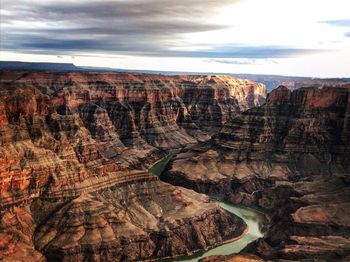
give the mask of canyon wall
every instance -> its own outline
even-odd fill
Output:
[[[237,79],[229,76],[201,76],[197,75],[189,76],[175,76],[111,73],[64,73],[34,72],[30,73],[16,72],[2,72],[1,77],[1,84],[3,89],[19,89],[32,90],[42,100],[48,101],[47,107],[55,110],[62,115],[77,113],[89,130],[95,137],[105,123],[102,121],[109,121],[115,128],[109,132],[115,133],[125,145],[130,146],[146,143],[159,148],[178,147],[190,143],[194,143],[199,139],[208,139],[208,133],[212,134],[220,129],[227,120],[238,112],[262,104],[267,90],[262,84],[258,84],[248,80]],[[98,126],[91,126],[90,121],[97,117],[94,121],[99,121]]]
[[[1,222],[0,259],[10,261],[23,257],[29,260],[83,261],[87,259],[96,260],[110,260],[114,257],[129,261],[161,257],[175,257],[219,244],[244,232],[245,224],[241,219],[210,203],[207,197],[186,189],[178,189],[161,181],[154,175],[147,172],[147,168],[165,155],[167,150],[206,141],[237,113],[263,102],[266,90],[264,86],[250,81],[223,76],[172,76],[107,73],[7,72],[2,71],[0,75],[0,199]]]
[[[248,247],[244,252],[257,254],[264,259],[287,259],[299,261],[306,259],[324,259],[328,261],[348,259],[350,254],[349,238],[350,234],[349,219],[350,195],[349,191],[350,171],[350,85],[344,85],[336,87],[311,87],[298,89],[293,92],[282,86],[271,92],[268,96],[265,105],[244,112],[231,120],[207,143],[203,143],[186,149],[176,156],[160,179],[182,186],[234,203],[252,206],[265,212],[270,218],[270,227],[265,237]]]
[[[146,168],[165,154],[162,150],[196,143],[207,139],[231,117],[241,110],[260,104],[263,100],[265,89],[262,85],[229,77],[219,76],[177,76],[141,75],[106,73],[60,73],[38,72],[2,72],[0,94],[0,169],[1,207],[37,197],[44,192],[46,196],[54,196],[77,195],[85,188],[95,186],[89,184],[102,180],[118,180],[123,181],[129,179],[119,173],[132,170]]]

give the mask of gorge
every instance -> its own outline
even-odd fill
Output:
[[[105,73],[76,73],[2,71],[1,75],[0,104],[0,149],[1,259],[7,261],[20,259],[45,261],[124,260],[130,261],[178,256],[209,248],[241,235],[247,227],[240,218],[209,202],[209,197],[184,188],[179,188],[163,182],[146,170],[153,164],[166,155],[166,150],[206,141],[232,117],[241,111],[264,102],[265,86],[250,81],[221,76],[170,76]]]
[[[210,141],[186,149],[176,156],[162,175],[162,181],[170,181],[175,185],[186,187],[232,203],[255,207],[267,214],[270,221],[269,229],[263,238],[249,245],[242,253],[254,254],[265,260],[318,261],[349,261],[349,205],[350,201],[349,188],[350,85],[343,85],[336,87],[309,87],[291,91],[284,87],[277,88],[268,95],[266,103],[262,106],[248,110],[229,121]],[[221,257],[218,261],[230,261],[231,257]]]
[[[177,75],[171,76],[144,74],[116,73],[24,71],[0,71],[0,260],[13,261],[24,259],[28,261],[132,261],[172,259],[216,247],[233,239],[244,238],[249,226],[239,217],[227,211],[211,200],[223,201],[231,205],[239,205],[256,209],[267,215],[270,224],[264,236],[250,243],[238,254],[209,256],[203,261],[261,261],[265,260],[318,261],[350,260],[349,193],[350,86],[346,84],[328,87],[306,87],[291,91],[281,85],[266,96],[266,86],[251,81],[220,75]],[[152,169],[155,163],[163,164],[159,170]],[[173,155],[166,158],[170,149]]]

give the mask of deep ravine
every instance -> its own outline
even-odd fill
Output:
[[[247,229],[242,236],[234,240],[210,249],[206,251],[198,252],[190,256],[182,256],[176,259],[171,259],[171,261],[179,261],[194,262],[209,256],[226,255],[230,255],[238,253],[248,245],[259,238],[263,237],[267,227],[268,221],[264,214],[251,208],[249,208],[242,206],[234,205],[220,201],[212,200],[216,202],[223,208],[229,212],[243,219],[243,220],[247,225]],[[165,158],[159,161],[151,167],[149,171],[155,175],[160,176],[165,169],[167,165],[171,160],[181,149],[176,150],[170,150]]]

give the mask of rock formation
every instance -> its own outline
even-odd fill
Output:
[[[235,203],[253,206],[265,212],[270,218],[270,227],[265,237],[248,246],[243,252],[256,254],[265,259],[287,259],[299,261],[303,259],[323,259],[330,261],[350,258],[349,240],[350,236],[349,218],[350,196],[349,190],[350,174],[350,86],[343,85],[338,87],[311,87],[298,89],[293,92],[282,86],[268,94],[266,105],[246,111],[229,121],[218,134],[214,136],[210,142],[187,148],[177,155],[161,178],[175,185],[180,185]]]
[[[265,92],[265,86],[248,81],[224,76],[173,76],[100,73],[0,72],[0,209],[1,213],[0,230],[0,260],[11,261],[21,258],[31,261],[58,260],[63,261],[110,260],[114,258],[131,261],[152,258],[178,256],[214,246],[239,235],[244,231],[245,226],[242,220],[211,203],[207,197],[186,189],[179,189],[160,181],[145,169],[165,155],[165,150],[179,147],[207,140],[232,117],[242,110],[262,103]]]
[[[0,223],[1,233],[0,247],[1,249],[0,258],[7,262],[16,259],[47,261],[84,261],[88,260],[119,261],[134,261],[149,258],[172,257],[187,254],[214,246],[242,234],[245,228],[244,222],[237,217],[223,210],[217,205],[209,202],[208,197],[189,190],[175,187],[154,179],[154,175],[148,174],[153,179],[141,181],[140,180],[80,194],[79,196],[68,200],[38,198],[29,205],[14,208],[3,213]]]
[[[265,91],[263,86],[243,80],[220,76],[168,76],[101,73],[1,72],[0,105],[0,191],[1,207],[37,197],[44,193],[46,197],[72,195],[78,195],[86,188],[93,188],[95,183],[109,183],[104,181],[128,180],[126,176],[119,173],[147,167],[165,154],[160,150],[187,145],[209,137],[206,129],[214,130],[220,127],[227,119],[240,110],[260,103]]]
[[[55,108],[58,113],[62,115],[78,113],[84,123],[94,135],[98,135],[102,124],[113,124],[114,130],[109,131],[116,133],[123,143],[128,146],[148,143],[153,146],[160,148],[178,147],[190,143],[209,138],[207,132],[211,134],[221,128],[227,120],[238,112],[263,103],[266,92],[266,88],[262,84],[258,84],[248,80],[237,79],[227,76],[202,76],[196,75],[190,76],[172,76],[117,73],[92,73],[8,72],[1,72],[1,84],[3,89],[24,88],[28,93],[30,88],[41,99],[49,102],[48,108]],[[96,117],[100,118],[97,126],[89,124],[90,120]]]

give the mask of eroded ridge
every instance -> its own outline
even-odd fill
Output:
[[[271,218],[269,230],[264,238],[251,245],[244,251],[257,254],[266,259],[321,259],[332,260],[349,258],[350,249],[348,240],[350,236],[348,214],[350,199],[349,189],[350,173],[349,159],[350,155],[350,85],[343,85],[338,87],[311,87],[298,89],[292,92],[284,87],[280,87],[269,94],[265,105],[246,111],[229,121],[209,143],[203,143],[189,148],[175,157],[168,170],[161,178],[176,185],[180,185],[235,203],[254,206],[266,212]]]

